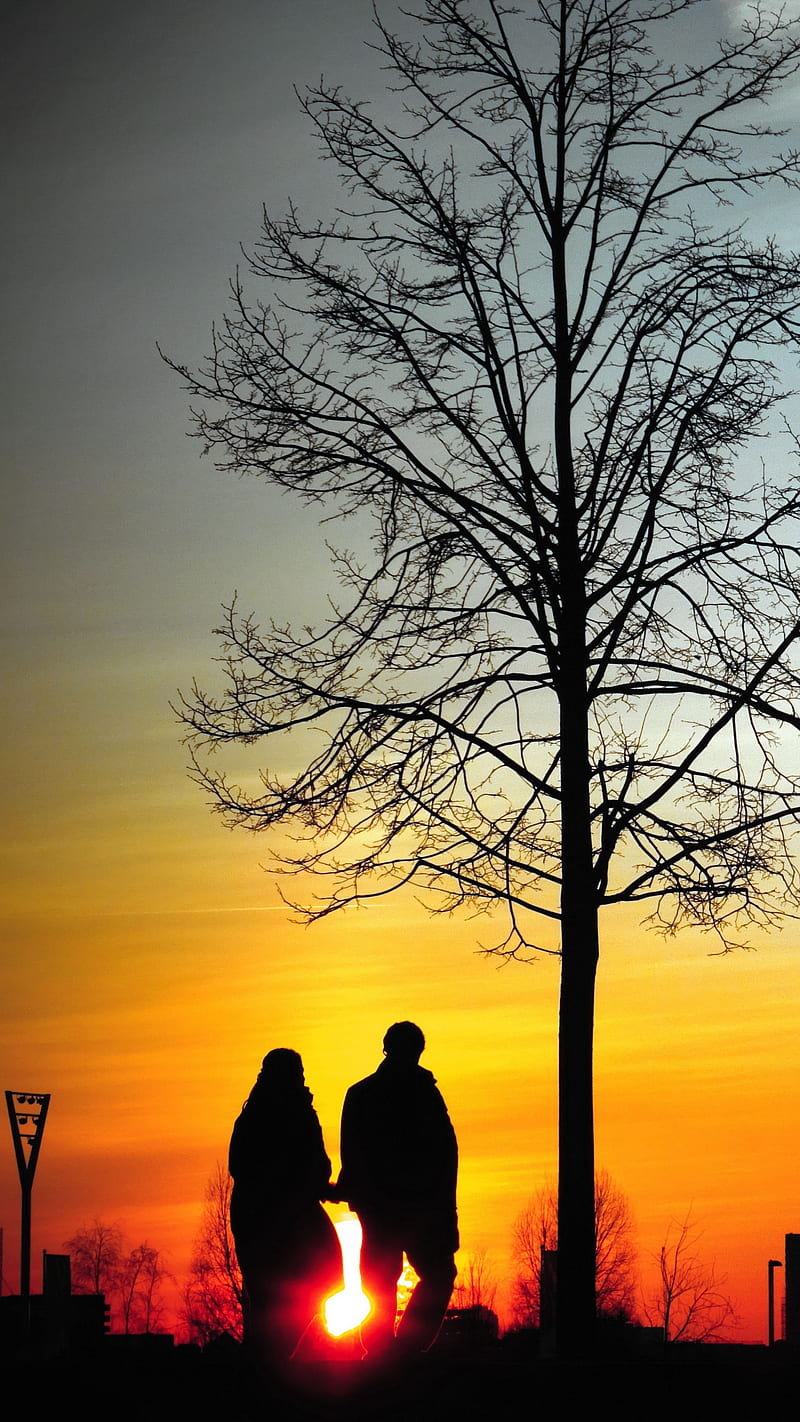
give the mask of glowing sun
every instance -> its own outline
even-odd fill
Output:
[[[344,1288],[326,1300],[323,1309],[326,1328],[332,1336],[338,1337],[357,1328],[369,1314],[372,1305],[362,1289],[360,1271],[360,1254],[362,1238],[361,1224],[356,1217],[352,1216],[335,1223],[342,1251]]]

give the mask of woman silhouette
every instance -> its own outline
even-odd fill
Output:
[[[234,1125],[229,1152],[229,1170],[234,1182],[230,1210],[231,1226],[244,1285],[244,1342],[262,1361],[288,1360],[306,1327],[326,1296],[342,1287],[341,1253],[336,1232],[320,1201],[328,1192],[331,1167],[299,1054],[289,1049],[275,1049],[266,1054],[258,1077]]]

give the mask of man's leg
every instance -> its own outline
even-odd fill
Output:
[[[394,1339],[394,1329],[397,1307],[397,1284],[403,1268],[403,1251],[392,1232],[362,1217],[361,1275],[363,1288],[372,1306],[372,1311],[363,1324],[361,1330],[362,1341],[369,1355],[373,1357],[386,1353],[392,1346]]]
[[[423,1244],[407,1250],[409,1261],[420,1279],[398,1326],[398,1343],[407,1354],[425,1352],[436,1339],[450,1299],[457,1272],[452,1252],[443,1252],[441,1246]]]

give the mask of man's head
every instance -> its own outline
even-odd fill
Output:
[[[425,1046],[425,1038],[420,1028],[412,1022],[404,1021],[393,1024],[387,1031],[383,1040],[384,1053],[388,1059],[399,1064],[416,1064]]]

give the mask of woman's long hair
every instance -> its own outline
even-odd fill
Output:
[[[272,1050],[264,1057],[259,1075],[242,1107],[259,1110],[268,1106],[273,1107],[281,1103],[310,1104],[313,1097],[305,1084],[303,1063],[299,1053],[291,1049],[279,1048]]]

